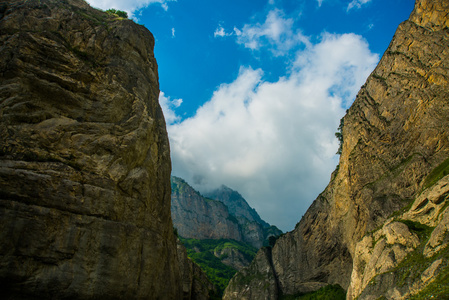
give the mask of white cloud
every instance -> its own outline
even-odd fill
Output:
[[[282,10],[274,9],[268,13],[264,23],[250,24],[245,24],[241,29],[234,27],[234,32],[227,33],[221,25],[215,30],[213,37],[236,36],[236,42],[252,50],[260,50],[262,47],[267,48],[276,56],[284,55],[299,45],[309,44],[308,38],[298,31],[293,31],[293,26],[294,20],[290,18],[286,18]]]
[[[134,12],[138,10],[148,6],[151,4],[160,4],[165,10],[169,9],[167,3],[171,1],[177,1],[175,0],[86,0],[91,6],[105,10],[112,8],[125,11],[127,12],[130,18],[135,18]]]
[[[170,97],[166,97],[164,93],[160,92],[159,98],[159,102],[163,111],[164,115],[167,125],[170,125],[175,123],[180,120],[180,117],[176,115],[175,110],[177,108],[182,104],[182,99],[177,99],[171,100]]]
[[[348,4],[347,9],[347,11],[349,11],[354,8],[360,9],[362,6],[363,5],[368,3],[372,0],[353,0],[352,2]]]
[[[216,29],[214,33],[214,37],[223,37],[232,35],[232,33],[226,33],[224,28],[220,25],[216,28]]]
[[[171,144],[173,174],[182,177],[199,190],[203,190],[225,184],[239,191],[261,215],[265,220],[282,228],[290,230],[329,181],[330,175],[337,161],[335,154],[339,145],[334,135],[345,109],[354,98],[358,90],[378,61],[378,56],[369,51],[367,43],[359,36],[352,34],[338,35],[325,33],[321,37],[320,42],[315,45],[308,43],[304,50],[298,50],[289,75],[274,82],[264,81],[264,70],[242,67],[235,81],[219,86],[210,100],[197,110],[195,116],[178,123],[169,122],[168,130]],[[256,26],[274,41],[279,40],[286,28],[266,21],[269,26]],[[176,119],[170,112],[167,119],[172,120]],[[289,35],[294,40],[296,35]]]
[[[173,39],[175,36],[175,28],[173,28],[171,29],[172,35]]]

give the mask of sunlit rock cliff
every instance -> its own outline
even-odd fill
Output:
[[[157,67],[153,52],[154,38],[148,30],[131,21],[93,9],[83,0],[0,1],[0,276],[1,299],[184,299],[190,299],[192,284],[184,284],[191,265],[184,266],[182,256],[178,256],[170,211],[170,162],[169,147],[164,118],[158,102],[159,89]]]
[[[225,293],[224,299],[277,299],[282,295],[293,295],[312,291],[329,284],[338,284],[346,290],[348,299],[407,299],[414,295],[441,297],[448,296],[449,251],[447,247],[449,242],[449,129],[449,2],[442,0],[417,0],[410,18],[401,24],[379,64],[367,80],[343,120],[343,146],[339,165],[332,175],[329,185],[317,198],[293,231],[280,238],[269,255],[257,255],[260,259],[232,279]]]

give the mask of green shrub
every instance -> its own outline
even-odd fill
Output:
[[[427,189],[433,185],[439,180],[445,176],[449,174],[449,158],[448,158],[444,161],[438,166],[431,171],[425,179],[423,189]]]
[[[328,285],[319,289],[318,291],[303,294],[291,295],[286,295],[280,298],[286,300],[346,300],[346,292],[340,285],[336,284],[334,285]]]
[[[122,18],[128,18],[128,16],[127,12],[119,10],[113,9],[115,8],[111,8],[111,9],[106,10],[107,13],[115,15]]]

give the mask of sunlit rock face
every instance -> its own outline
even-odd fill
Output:
[[[93,9],[81,0],[38,0],[18,1],[0,1],[0,237],[0,277],[2,296],[8,299],[155,299],[180,299],[182,295],[178,262],[170,212],[170,154],[164,119],[158,101],[159,90],[156,60],[153,53],[154,39],[149,31],[131,21]]]
[[[330,184],[317,198],[294,230],[280,238],[272,250],[271,260],[277,284],[282,294],[294,294],[329,284],[338,284],[348,290],[347,299],[376,299],[383,296],[389,299],[406,299],[414,294],[425,293],[440,281],[448,271],[447,243],[448,239],[447,218],[448,196],[446,184],[449,167],[449,69],[449,33],[448,26],[449,2],[441,0],[437,1],[418,0],[409,20],[400,25],[390,45],[378,65],[360,91],[344,119],[342,152],[339,165],[332,175]],[[237,299],[248,288],[258,286],[247,277],[236,277],[231,282],[232,289],[225,291],[227,299]]]

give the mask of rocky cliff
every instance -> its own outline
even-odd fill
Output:
[[[449,203],[447,185],[449,169],[449,44],[449,3],[445,1],[417,0],[410,18],[400,25],[392,41],[377,67],[369,77],[343,120],[343,146],[339,164],[327,188],[317,198],[294,230],[279,239],[264,263],[257,262],[258,270],[271,269],[279,291],[275,296],[271,289],[255,288],[260,277],[236,275],[225,292],[225,299],[277,299],[279,295],[295,294],[311,291],[328,284],[338,284],[348,291],[347,298],[374,299],[381,297],[389,299],[405,299],[415,294],[432,292],[435,296],[448,295],[448,262],[447,247],[449,236],[447,219]],[[247,296],[247,288],[252,288],[251,296]],[[269,282],[271,275],[262,280]]]
[[[254,208],[251,208],[244,198],[237,192],[223,185],[219,188],[205,194],[206,197],[222,202],[227,206],[229,213],[236,218],[242,233],[243,241],[252,245],[257,248],[260,248],[267,240],[271,236],[278,236],[283,233],[275,226],[271,226],[260,217]]]
[[[153,53],[154,39],[149,31],[131,21],[93,9],[83,0],[0,0],[0,240],[0,284],[3,299],[182,299],[181,272],[170,212],[170,155],[165,123],[158,101],[159,92],[157,66]]]
[[[183,300],[205,300],[210,299],[218,294],[215,286],[211,282],[201,268],[189,258],[188,258],[186,249],[179,240],[177,246],[179,263],[181,268],[181,285],[183,293]]]
[[[173,223],[178,231],[179,235],[186,238],[203,239],[217,239],[226,238],[241,241],[242,237],[237,220],[229,212],[227,207],[222,202],[210,199],[204,198],[199,192],[195,190],[183,180],[177,177],[171,177],[172,191],[171,199],[172,205],[172,213]]]
[[[283,232],[262,220],[255,210],[249,206],[245,199],[237,192],[224,186],[203,196],[189,185],[183,179],[176,177],[172,177],[171,181],[172,185],[172,216],[174,225],[177,229],[180,235],[185,238],[206,239],[232,239],[247,243],[259,249],[270,235],[278,236]]]

